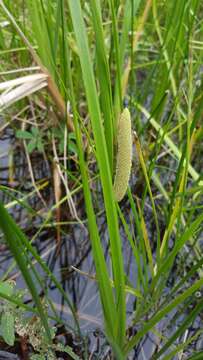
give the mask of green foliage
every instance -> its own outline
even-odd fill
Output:
[[[13,346],[14,344],[15,339],[14,326],[14,320],[15,322],[14,316],[10,311],[10,309],[7,309],[2,313],[1,318],[1,328],[2,336],[4,340],[8,345]]]
[[[17,130],[16,133],[16,137],[19,139],[28,141],[27,145],[27,149],[29,153],[31,153],[36,150],[37,151],[41,153],[44,152],[45,145],[49,139],[50,141],[53,135],[55,138],[58,142],[58,146],[59,154],[63,154],[65,141],[64,134],[65,129],[60,127],[56,128],[53,128],[53,130],[48,132],[46,140],[44,130],[40,130],[38,127],[32,126],[30,130],[31,131],[23,130]],[[75,135],[73,132],[69,132],[67,138],[68,152],[71,154],[77,154],[77,147],[75,143]]]
[[[0,293],[4,295],[11,296],[13,294],[13,290],[14,284],[13,282],[8,282],[9,281],[5,282],[0,282]]]
[[[196,352],[198,353],[194,354],[190,357],[189,358],[188,360],[201,360],[203,356],[203,352],[202,351],[200,352]]]
[[[39,150],[37,151],[42,152],[44,151],[44,145],[43,141],[42,134],[38,127],[36,127],[32,126],[30,131],[22,130],[17,130],[16,133],[16,137],[20,139],[27,140],[29,140],[27,147],[29,153],[31,153],[35,150]]]
[[[58,343],[59,344],[50,344],[47,338],[45,329],[40,318],[41,317],[27,315],[25,311],[21,305],[23,301],[23,299],[27,292],[26,290],[21,290],[17,289],[14,282],[6,281],[0,283],[0,334],[5,342],[12,347],[16,340],[16,336],[25,337],[27,342],[31,345],[35,352],[35,353],[31,355],[30,359],[39,360],[39,359],[43,360],[47,359],[51,360],[55,360],[54,351],[66,352],[73,360],[78,360],[77,355],[72,351],[71,347]],[[57,329],[50,325],[51,338],[54,339],[56,330]],[[43,307],[46,312],[47,306],[48,305],[44,303]]]
[[[65,129],[63,128],[54,128],[52,132],[52,135],[50,133],[51,137],[53,135],[58,141],[58,144],[59,154],[63,154],[64,150],[64,146],[65,142],[64,133]],[[71,154],[78,155],[78,150],[75,142],[76,138],[75,134],[73,132],[69,132],[67,138],[67,142],[68,152]]]
[[[27,0],[26,5],[26,17],[23,24],[19,2],[15,2],[13,14],[25,33],[26,38],[10,29],[10,25],[4,30],[0,29],[0,48],[12,50],[13,45],[24,47],[28,39],[32,45],[29,50],[33,57],[34,48],[42,63],[49,71],[64,101],[64,106],[69,108],[75,131],[65,134],[65,121],[62,125],[31,127],[30,131],[17,130],[16,137],[25,141],[29,152],[36,150],[40,152],[55,138],[58,153],[62,156],[74,154],[78,165],[79,188],[83,189],[88,225],[106,334],[117,359],[125,359],[133,348],[151,332],[157,333],[156,326],[164,321],[170,315],[167,327],[159,337],[160,346],[153,359],[163,358],[170,359],[190,345],[191,338],[183,345],[179,344],[180,338],[202,310],[202,301],[194,302],[194,293],[202,288],[201,224],[203,219],[202,210],[202,124],[201,117],[203,106],[201,70],[203,50],[201,20],[203,9],[201,0],[142,1],[137,0],[121,2],[110,0],[96,0],[86,1],[66,0],[37,1]],[[132,173],[136,178],[120,206],[115,202],[112,183],[115,171],[115,151],[117,140],[117,124],[124,96],[129,102],[129,109],[132,116],[132,128],[136,131],[134,156],[137,164]],[[50,338],[48,323],[41,304],[38,300],[36,288],[31,276],[42,286],[43,280],[38,277],[29,257],[30,253],[63,294],[63,290],[27,239],[1,206],[0,226],[36,304],[38,314]],[[108,232],[110,262],[106,262],[98,218],[100,210],[104,215]],[[133,280],[127,277],[124,255],[124,247],[127,242],[131,248],[137,272],[132,274]],[[128,288],[135,303],[134,313],[131,319],[131,326],[137,330],[129,339],[126,306]],[[2,335],[5,341],[13,341],[13,318],[4,312],[2,318],[7,325]],[[167,282],[175,271],[178,279],[168,290]],[[172,326],[175,317],[181,321],[175,332],[166,331]],[[104,203],[97,203],[101,196],[94,188],[102,189]],[[70,301],[66,298],[76,323],[77,317]],[[27,57],[19,55],[20,63],[27,64]],[[53,106],[47,95],[42,94],[43,100]],[[47,216],[53,220],[54,206]],[[201,358],[201,353],[194,355],[191,359]],[[4,0],[5,4],[11,12],[9,1]],[[193,308],[186,311],[187,304],[192,304]],[[39,232],[47,225],[45,219]],[[69,169],[71,179],[76,177]],[[15,21],[8,17],[16,29]],[[50,160],[53,153],[48,150]],[[8,62],[4,59],[4,68]],[[64,150],[65,143],[69,148]]]
[[[15,345],[14,344],[15,338],[15,323],[14,310],[15,308],[11,306],[8,302],[3,302],[3,305],[1,302],[0,313],[0,331],[1,335],[6,343],[11,346]],[[0,282],[0,292],[1,294],[9,296],[13,296],[13,290],[14,284],[10,282]]]

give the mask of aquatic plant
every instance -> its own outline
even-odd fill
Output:
[[[9,184],[0,186],[1,191],[9,197],[4,206],[0,203],[0,226],[6,242],[13,256],[13,263],[4,276],[10,277],[16,261],[34,303],[33,309],[39,317],[48,341],[52,342],[47,315],[37,294],[42,290],[49,303],[49,314],[58,319],[59,315],[49,291],[46,279],[60,292],[72,317],[73,331],[82,338],[78,316],[70,294],[65,291],[56,277],[36,250],[34,244],[46,228],[56,229],[60,240],[60,233],[67,237],[70,227],[81,226],[91,245],[91,256],[94,261],[94,274],[78,273],[91,279],[98,288],[105,333],[109,351],[117,359],[126,359],[133,350],[138,351],[147,337],[153,333],[156,337],[158,346],[153,349],[152,360],[163,357],[168,360],[190,349],[190,343],[194,337],[189,334],[189,326],[198,318],[203,306],[202,302],[193,295],[203,287],[201,236],[203,216],[201,171],[202,151],[202,121],[203,98],[201,82],[202,46],[202,29],[200,25],[203,11],[203,3],[199,0],[142,1],[136,0],[116,1],[92,0],[88,1],[62,0],[26,0],[23,13],[20,0],[14,2],[0,1],[1,14],[0,35],[2,98],[9,103],[0,102],[5,123],[0,130],[12,126],[16,135],[16,143],[23,145],[29,167],[31,181],[28,188],[13,189]],[[50,181],[51,175],[36,182],[32,172],[32,156],[42,153],[47,163],[56,164],[61,181]],[[34,235],[25,236],[6,209],[14,209],[14,215],[17,207],[22,207],[28,218]],[[132,154],[131,122],[136,131],[135,144],[140,168],[132,178],[133,186],[128,186],[131,168]],[[46,204],[42,202],[38,192],[46,186],[54,194],[53,183],[59,195]],[[40,82],[27,83],[24,76],[27,71],[34,73],[39,70]],[[65,203],[73,216],[66,215],[65,221],[59,207]],[[114,184],[112,180],[114,173],[114,145],[118,145]],[[35,194],[40,201],[36,210],[30,200]],[[127,303],[130,297],[134,309],[128,318]],[[129,108],[122,111],[123,97],[128,98]],[[100,225],[100,213],[105,221],[105,237]],[[14,77],[19,77],[11,90],[9,81]],[[127,263],[125,250],[128,246],[131,262]],[[27,141],[32,140],[30,154],[27,148]],[[179,323],[174,331],[174,319]],[[81,209],[81,220],[76,214]],[[164,324],[168,320],[161,331],[159,324]],[[84,209],[80,204],[84,198]]]

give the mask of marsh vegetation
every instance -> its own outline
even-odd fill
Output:
[[[0,358],[41,360],[50,359],[114,359],[163,360],[203,359],[203,256],[203,145],[203,24],[203,4],[201,0],[88,0],[5,0],[0,2],[0,227]]]

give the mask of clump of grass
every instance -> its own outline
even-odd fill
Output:
[[[82,189],[85,202],[85,214],[89,232],[106,336],[117,359],[125,359],[134,348],[138,347],[149,333],[155,333],[159,344],[151,359],[157,359],[164,355],[168,360],[188,349],[192,337],[188,335],[187,341],[180,345],[181,336],[185,335],[189,326],[199,315],[203,306],[201,301],[194,302],[194,293],[202,287],[201,226],[203,219],[201,198],[202,194],[201,165],[202,156],[201,141],[202,136],[201,115],[203,103],[200,74],[202,47],[200,21],[203,10],[201,1],[170,0],[164,3],[158,0],[144,2],[127,0],[123,2],[113,1],[53,1],[29,0],[26,5],[26,17],[23,24],[20,2],[15,3],[15,19],[11,14],[8,1],[0,2],[3,11],[1,15],[5,21],[5,13],[10,23],[5,29],[1,28],[0,47],[12,54],[15,42],[21,47],[26,46],[26,56],[18,55],[19,64],[26,65],[30,57],[46,75],[46,85],[52,98],[40,92],[40,107],[57,105],[58,111],[50,116],[64,119],[63,126],[67,126],[64,143],[70,148],[68,141],[68,129],[74,132],[75,146],[77,150],[74,154],[77,174],[67,167],[67,159],[72,160],[65,146],[62,160],[58,159],[63,180],[70,177],[74,184],[72,192]],[[73,316],[78,333],[79,327],[74,307],[56,279],[1,205],[0,225],[5,235],[7,242],[26,281],[48,336],[50,338],[48,326],[32,277],[42,286],[43,282],[36,272],[28,254],[32,255],[64,296]],[[132,159],[131,122],[137,133],[136,142],[141,168],[132,187],[128,189],[125,206],[115,203],[123,199],[128,185]],[[101,189],[104,201],[102,207],[108,231],[110,262],[106,261],[101,232],[97,222],[100,205],[96,191],[92,191],[94,182]],[[132,263],[136,265],[136,272],[129,278],[125,264],[123,242],[132,248]],[[179,266],[178,260],[183,258],[184,270],[166,295],[167,283]],[[56,203],[49,212],[41,208],[44,218],[54,220],[54,210],[67,201],[67,197],[62,198],[56,197]],[[130,293],[136,306],[128,325],[126,308],[127,298],[126,293]],[[173,333],[166,332],[173,324],[173,318],[168,317],[173,312],[181,324]],[[113,163],[113,148],[118,144],[115,180],[112,185]],[[129,99],[129,108],[120,113],[124,95]],[[11,113],[21,109],[22,101],[8,109]],[[161,334],[157,330],[157,326],[165,320],[167,324]],[[39,235],[46,225],[45,219],[35,237]],[[127,330],[135,330],[136,334],[129,337]],[[54,131],[50,127],[50,139],[54,139]],[[15,56],[11,57],[11,65],[15,67]],[[49,160],[53,162],[53,153],[49,150]],[[191,304],[195,305],[188,311],[183,310]],[[5,67],[9,64],[5,59],[1,66]],[[3,115],[8,118],[8,113],[2,108]],[[68,230],[60,225],[59,232]],[[59,127],[60,121],[54,121],[55,127]],[[33,113],[33,106],[39,106],[37,100],[31,108]],[[137,187],[137,177],[142,186]],[[25,258],[29,265],[29,272],[26,266]],[[187,261],[192,264],[189,271]],[[145,215],[150,213],[150,221]],[[122,223],[122,233],[119,219]]]

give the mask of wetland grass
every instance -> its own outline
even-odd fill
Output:
[[[6,271],[1,272],[0,293],[2,301],[17,303],[26,314],[31,312],[40,320],[46,339],[41,350],[33,351],[32,357],[55,359],[60,354],[75,359],[173,359],[201,359],[202,351],[193,344],[202,341],[202,330],[194,324],[202,325],[203,262],[202,257],[203,136],[202,117],[203,106],[202,71],[203,48],[201,19],[203,14],[203,3],[199,0],[147,0],[142,2],[138,0],[95,0],[85,1],[75,0],[15,1],[12,6],[9,0],[0,1],[0,51],[1,55],[0,78],[0,135],[2,139],[8,128],[12,130],[13,141],[8,164],[9,175],[7,183],[0,185],[1,196],[0,215],[1,241],[8,247],[13,258]],[[97,350],[86,341],[87,332],[83,331],[77,293],[69,284],[77,271],[77,276],[95,284],[102,314],[102,323],[99,330],[106,334],[98,342]],[[53,246],[56,251],[53,256],[56,262],[66,256],[68,265],[64,272],[63,265],[52,272],[51,266],[37,250],[36,245],[48,228],[58,241]],[[33,306],[4,292],[2,283],[12,278],[17,268],[22,276]],[[20,147],[25,156],[29,173],[28,189],[16,178],[13,158]],[[79,247],[73,262],[71,246],[63,253],[67,238],[75,228],[80,229]],[[56,345],[56,334],[51,329],[53,324],[66,327],[70,342]],[[34,165],[35,156],[50,169],[46,176],[36,176]],[[86,246],[94,265],[82,267],[85,256],[78,258]],[[57,304],[50,290],[53,286],[62,297],[62,304]],[[15,213],[21,208],[27,221],[19,220]],[[74,339],[81,339],[80,352],[75,344]],[[59,316],[65,307],[69,317]],[[128,100],[128,108],[123,109],[124,98]],[[68,282],[63,283],[66,270],[68,274]],[[37,203],[33,207],[32,198],[37,198]],[[195,330],[189,331],[193,324]]]

